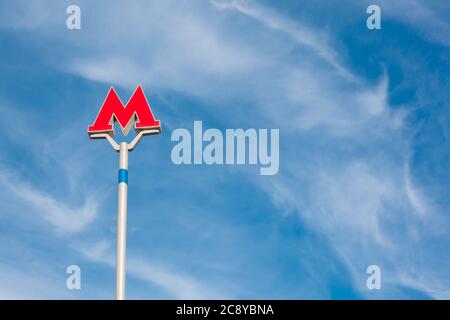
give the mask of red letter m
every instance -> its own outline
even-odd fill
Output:
[[[88,127],[88,134],[107,133],[113,136],[114,132],[113,128],[114,120],[118,122],[124,135],[128,134],[134,123],[135,125],[135,130],[140,131],[146,129],[160,129],[160,121],[155,119],[142,89],[140,85],[139,85],[125,106],[123,104],[114,89],[111,87],[94,123],[94,124]]]

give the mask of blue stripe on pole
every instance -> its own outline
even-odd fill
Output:
[[[119,169],[118,181],[119,183],[123,182],[127,184],[128,184],[128,170],[124,169]]]

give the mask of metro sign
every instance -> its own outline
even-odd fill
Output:
[[[149,104],[146,98],[141,86],[139,85],[125,106],[123,104],[113,87],[111,87],[94,123],[88,127],[88,133],[91,138],[96,138],[92,135],[105,134],[105,133],[113,137],[114,135],[114,122],[118,123],[124,135],[127,136],[134,123],[134,125],[137,133],[144,130],[155,129],[159,132],[161,131],[161,125],[159,120],[155,120]]]
[[[119,154],[118,189],[117,241],[116,274],[116,299],[121,300],[125,299],[126,267],[126,231],[127,209],[128,171],[128,153],[133,150],[144,135],[152,135],[161,133],[161,122],[155,119],[141,86],[139,85],[134,92],[128,102],[124,105],[113,88],[111,87],[94,123],[88,127],[88,134],[91,139],[106,139]],[[126,137],[134,124],[136,131],[136,135],[130,143],[124,141],[119,144],[114,139],[114,122],[117,122]]]

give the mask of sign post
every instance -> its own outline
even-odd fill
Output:
[[[126,231],[127,209],[127,195],[128,173],[128,144],[123,141],[120,145],[119,175],[118,182],[118,213],[117,236],[117,259],[116,266],[117,264],[116,277],[116,300],[123,300],[125,297],[126,262]]]
[[[133,150],[144,135],[152,135],[161,133],[161,125],[159,120],[155,120],[150,107],[141,87],[139,85],[125,106],[123,105],[113,88],[111,88],[103,104],[93,125],[88,127],[88,134],[91,139],[107,139],[111,145],[119,154],[118,189],[117,243],[116,270],[116,300],[125,300],[126,274],[126,241],[127,207],[128,171],[128,154]],[[134,123],[137,134],[131,143],[121,142],[120,145],[113,139],[114,133],[113,124],[117,121],[121,129],[126,137]]]

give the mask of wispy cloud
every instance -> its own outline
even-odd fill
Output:
[[[235,10],[260,22],[269,28],[287,34],[299,44],[307,47],[311,49],[319,56],[335,68],[341,75],[350,80],[355,81],[356,77],[339,61],[340,59],[338,54],[330,44],[330,38],[325,32],[316,30],[301,24],[297,21],[291,21],[290,19],[284,18],[267,8],[260,6],[253,2],[249,5],[245,2],[237,0],[229,1],[225,1],[209,0],[213,5],[220,10]]]
[[[46,193],[42,192],[28,184],[24,183],[22,179],[3,169],[0,172],[0,182],[3,189],[9,192],[25,205],[25,209],[24,213],[28,213],[33,212],[52,226],[58,233],[63,234],[78,232],[83,231],[97,216],[98,205],[95,197],[85,199],[84,204],[79,207],[74,208]]]
[[[434,2],[419,0],[407,0],[389,1],[383,0],[378,2],[383,10],[383,16],[400,21],[417,30],[421,36],[428,40],[450,46],[450,25],[446,19],[450,11],[450,6],[445,2],[438,1]]]
[[[28,299],[57,299],[69,298],[65,294],[64,278],[61,278],[61,286],[54,285],[59,281],[55,281],[55,277],[50,276],[41,272],[36,272],[36,270],[19,270],[16,265],[14,267],[0,263],[0,299],[3,300]]]
[[[50,138],[46,137],[46,133],[37,129],[32,115],[26,114],[15,109],[2,107],[2,111],[15,119],[14,123],[2,120],[2,132],[15,148],[21,148],[27,151],[33,159],[33,163],[40,171],[48,175],[44,179],[55,181],[56,175],[62,172],[62,181],[68,181],[68,184],[63,187],[67,189],[65,200],[59,198],[47,190],[49,184],[43,183],[42,178],[35,180],[33,175],[28,175],[32,180],[24,176],[24,172],[16,169],[5,158],[0,160],[0,184],[4,191],[2,197],[3,201],[12,200],[20,205],[14,209],[26,216],[33,212],[33,217],[45,222],[59,234],[68,234],[84,231],[98,215],[100,197],[92,190],[88,193],[86,189],[80,188],[82,184],[79,176],[77,176],[78,168],[83,167],[83,161],[74,162],[73,159],[78,157],[78,154],[84,152],[81,147],[76,150],[71,150],[75,145],[74,140],[65,133]],[[58,151],[54,150],[54,143],[59,145]],[[71,205],[77,199],[81,205]],[[60,154],[64,154],[64,158],[59,158]],[[64,141],[60,143],[59,139]]]
[[[351,275],[355,286],[362,293],[371,296],[365,289],[366,268],[368,264],[380,264],[387,284],[391,286],[407,286],[429,292],[434,297],[444,297],[448,284],[445,264],[433,255],[434,247],[427,245],[428,240],[445,242],[443,235],[436,232],[436,225],[447,226],[447,222],[433,206],[409,167],[410,143],[405,137],[405,109],[390,105],[390,69],[370,80],[356,73],[338,52],[339,40],[321,29],[281,15],[276,9],[253,2],[212,0],[207,7],[189,2],[141,2],[130,5],[118,1],[106,7],[89,3],[89,9],[102,12],[103,20],[88,20],[92,29],[76,38],[68,37],[66,31],[56,32],[46,42],[59,44],[64,56],[64,63],[53,62],[58,68],[89,80],[130,87],[140,82],[152,89],[180,93],[185,97],[200,98],[205,114],[212,115],[224,125],[275,126],[281,129],[282,166],[279,174],[271,179],[254,178],[255,187],[264,189],[280,212],[295,212],[308,229],[326,238]],[[31,207],[51,209],[42,216],[56,228],[73,232],[82,230],[95,218],[98,205],[87,197],[81,207],[74,207],[60,200],[49,192],[38,191],[33,185],[3,172],[2,185],[13,179],[17,185],[4,187]],[[192,276],[130,256],[128,268],[132,276],[157,286],[175,298],[223,297],[221,293]],[[448,23],[435,18],[438,14],[423,2],[413,1],[411,15],[405,13],[406,2],[383,2],[383,14],[423,30],[434,39],[447,44]],[[108,244],[100,243],[82,252],[89,258],[113,267],[115,263]],[[39,26],[54,23],[51,15],[39,14]],[[205,176],[201,181],[206,185],[215,185],[214,177]],[[141,15],[143,11],[152,13],[153,20]],[[30,29],[28,24],[19,23],[14,27]],[[117,11],[122,12],[120,22],[115,18]],[[426,266],[421,262],[420,257],[428,257]],[[83,217],[73,225],[73,216]],[[179,117],[176,109],[169,116]],[[232,22],[240,18],[238,27]],[[421,24],[430,21],[430,27]],[[46,154],[55,156],[53,150]]]
[[[144,281],[160,288],[168,294],[170,298],[177,299],[225,299],[229,296],[222,292],[218,288],[199,280],[187,274],[173,270],[173,268],[169,268],[154,264],[141,258],[128,254],[130,257],[127,258],[127,271],[130,276]],[[84,246],[77,246],[77,250],[93,261],[103,263],[115,269],[115,260],[114,256],[111,252],[111,244],[107,241],[100,241],[92,245]]]

